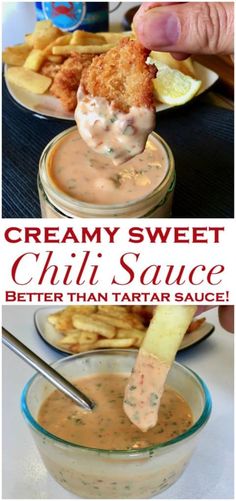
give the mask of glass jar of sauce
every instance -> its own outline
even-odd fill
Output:
[[[58,135],[50,142],[44,150],[40,159],[38,178],[38,186],[42,217],[47,218],[77,218],[136,217],[165,218],[170,216],[175,182],[174,158],[169,147],[162,138],[155,133],[150,135],[144,152],[120,166],[114,166],[109,158],[95,153],[89,149],[80,136],[75,126]]]

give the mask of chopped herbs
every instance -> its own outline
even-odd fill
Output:
[[[153,392],[150,395],[150,403],[151,407],[153,407],[157,405],[158,398],[159,398],[157,394]]]
[[[110,127],[111,142],[104,142],[104,137],[96,137],[101,148],[99,153],[88,148],[75,130],[59,141],[53,153],[48,170],[48,175],[53,184],[60,192],[65,193],[75,200],[93,204],[102,205],[126,204],[134,200],[147,196],[161,183],[165,176],[167,168],[167,159],[163,151],[163,147],[156,142],[148,141],[148,145],[145,151],[128,162],[121,163],[122,167],[113,165],[113,160],[118,158],[118,151],[114,129],[120,130],[119,134],[122,141],[122,147],[127,160],[132,157],[137,146],[135,130],[136,122],[129,119],[123,120],[121,127],[117,127],[121,124],[119,114],[120,113],[108,114],[105,126]],[[139,177],[145,173],[147,177],[146,181]],[[123,176],[124,165],[127,173]],[[163,160],[160,155],[164,156]]]
[[[77,418],[76,421],[76,423],[84,426],[86,424],[84,420],[80,418]]]
[[[114,184],[114,185],[116,188],[120,188],[122,183],[122,176],[119,174],[117,174],[109,178]]]
[[[138,411],[136,411],[133,415],[133,420],[136,422],[138,422],[140,418],[140,415]]]
[[[124,403],[132,407],[136,407],[136,406],[135,402],[127,399],[124,399]]]
[[[109,155],[114,153],[114,149],[110,147],[108,149],[107,147],[106,153],[109,154]]]
[[[147,447],[166,441],[182,433],[192,425],[191,416],[191,411],[185,401],[171,389],[167,388],[163,395],[160,406],[158,424],[144,434],[137,426],[140,422],[140,410],[136,404],[136,391],[140,390],[139,385],[132,384],[130,396],[124,400],[129,407],[133,422],[129,421],[123,410],[124,389],[127,383],[127,376],[123,375],[101,373],[94,376],[81,377],[78,383],[78,387],[93,400],[98,404],[93,412],[86,412],[76,406],[73,401],[65,397],[57,390],[50,395],[42,406],[38,418],[39,423],[47,430],[61,438],[76,444],[103,449],[136,450],[140,448]],[[144,395],[144,399],[147,406],[147,413],[158,401],[158,396],[154,391],[148,395]]]

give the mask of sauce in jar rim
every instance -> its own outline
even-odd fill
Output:
[[[128,218],[143,218],[147,217],[152,218],[166,218],[170,217],[176,178],[175,171],[175,164],[172,152],[167,143],[159,136],[154,131],[150,136],[151,139],[161,144],[166,154],[168,161],[168,166],[166,174],[162,182],[147,195],[143,196],[139,199],[133,200],[127,203],[113,203],[109,205],[104,205],[86,202],[73,198],[59,189],[52,181],[48,174],[48,167],[52,152],[56,148],[58,143],[73,132],[77,130],[76,125],[62,132],[54,137],[47,145],[43,151],[39,162],[38,183],[38,188],[42,217],[51,218],[115,218],[119,217]]]
[[[145,151],[121,166],[114,166],[111,159],[104,158],[90,149],[79,135],[75,128],[63,136],[51,150],[47,160],[47,177],[54,190],[71,199],[81,203],[102,206],[117,206],[135,203],[147,196],[151,196],[162,185],[168,173],[169,163],[168,151],[157,136],[151,135],[148,140]]]

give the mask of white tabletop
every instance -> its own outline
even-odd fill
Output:
[[[162,494],[162,499],[184,499],[189,498],[212,499],[233,498],[233,335],[225,332],[219,325],[217,317],[217,309],[207,312],[207,320],[216,325],[216,330],[213,335],[201,343],[178,355],[177,359],[197,372],[204,380],[208,386],[212,396],[213,408],[211,419],[203,432],[202,438],[196,451],[190,463],[182,477],[171,487]],[[7,348],[3,347],[3,499],[37,499],[71,499],[76,497],[66,491],[51,478],[44,467],[20,411],[20,397],[23,387],[28,379],[32,376],[33,372],[29,367]],[[34,327],[33,318],[34,311],[39,307],[29,306],[8,306],[3,308],[3,325],[49,363],[59,359],[58,353],[49,347],[38,335]]]

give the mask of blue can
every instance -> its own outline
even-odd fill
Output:
[[[109,13],[108,2],[35,2],[36,6],[36,12],[37,20],[41,20],[48,19],[52,21],[53,25],[59,28],[63,31],[73,31],[77,29],[93,32],[104,31],[108,31],[109,25]]]

